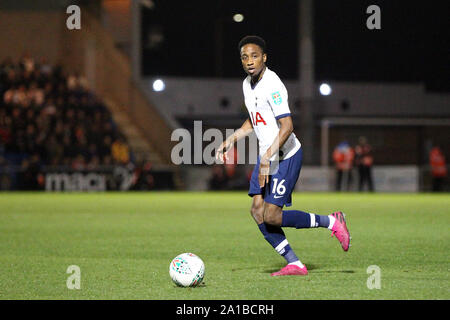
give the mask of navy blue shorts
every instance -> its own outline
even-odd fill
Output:
[[[271,172],[275,172],[274,174],[269,176],[269,182],[262,188],[260,188],[258,180],[260,162],[259,157],[252,173],[248,195],[252,197],[255,195],[261,194],[265,202],[271,203],[281,207],[286,206],[292,206],[292,199],[291,195],[294,190],[295,186],[300,174],[302,163],[302,148],[300,148],[293,156],[278,163],[278,167],[273,168],[274,163],[271,163]]]

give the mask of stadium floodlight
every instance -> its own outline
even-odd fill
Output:
[[[141,0],[140,3],[144,6],[149,9],[153,9],[155,5],[153,1],[151,0]]]
[[[323,95],[330,95],[332,91],[332,90],[329,84],[325,83],[322,83],[319,88],[319,90],[322,96]]]
[[[160,79],[156,79],[153,83],[153,85],[152,86],[154,91],[159,92],[164,90],[165,89],[165,85],[164,81]]]
[[[244,20],[244,16],[241,14],[236,14],[233,16],[233,20],[238,23],[243,21]]]

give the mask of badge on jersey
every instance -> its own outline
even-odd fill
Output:
[[[276,105],[280,105],[282,103],[282,99],[281,95],[278,91],[274,93],[272,93],[272,97],[273,101]]]

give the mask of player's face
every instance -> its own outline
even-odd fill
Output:
[[[262,49],[257,45],[252,43],[244,45],[241,49],[241,53],[240,55],[243,68],[245,72],[249,75],[253,77],[259,75],[265,66],[265,61],[266,63],[267,58],[266,54],[263,54]]]

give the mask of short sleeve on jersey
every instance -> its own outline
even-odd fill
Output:
[[[269,94],[268,101],[271,107],[275,117],[277,120],[291,115],[288,103],[288,97],[286,89],[282,86],[274,86],[270,91],[269,89]]]

